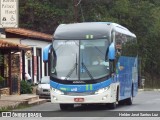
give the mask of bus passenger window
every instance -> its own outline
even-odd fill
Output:
[[[54,51],[55,50],[51,50],[50,56],[51,58],[51,73],[56,73],[56,68],[55,70],[56,64],[56,55]]]
[[[109,63],[110,67],[109,65],[110,69],[110,72],[113,73],[115,72],[115,61],[114,60],[110,60]]]

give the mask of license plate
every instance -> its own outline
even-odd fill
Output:
[[[84,98],[74,98],[74,101],[77,102],[84,102]]]

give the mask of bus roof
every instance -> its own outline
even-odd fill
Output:
[[[111,24],[115,27],[113,29],[118,32],[128,35],[134,37],[136,37],[136,35],[128,30],[127,28],[115,23],[113,23]]]
[[[136,35],[130,31],[125,27],[119,24],[111,22],[91,22],[89,23],[93,23],[106,24],[111,25],[114,30],[121,33],[134,37],[136,37]]]
[[[86,22],[82,23],[77,23],[67,24],[63,24],[59,25],[54,34],[54,39],[86,39],[87,34],[92,36],[92,39],[98,39],[107,38],[112,30],[112,29],[118,32],[131,36],[136,37],[133,33],[132,33],[126,28],[118,24],[109,22]]]

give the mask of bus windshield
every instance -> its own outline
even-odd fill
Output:
[[[109,41],[106,39],[99,39],[95,40],[54,40],[53,44],[54,54],[52,51],[51,56],[51,76],[62,80],[92,80],[99,79],[108,75],[109,75],[109,61],[106,56],[108,54],[107,51],[107,50],[109,46]]]

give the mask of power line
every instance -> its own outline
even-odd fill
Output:
[[[82,0],[78,0],[80,1],[75,5],[76,7],[80,4]]]
[[[85,21],[85,20],[82,8],[81,3],[82,0],[76,1],[78,0],[74,0],[74,18],[76,23],[78,20],[78,9],[77,9],[80,4],[80,8],[82,16],[83,22]]]
[[[74,22],[77,22],[77,5],[76,7],[77,3],[77,0],[74,0],[74,4],[73,2],[74,6]]]

